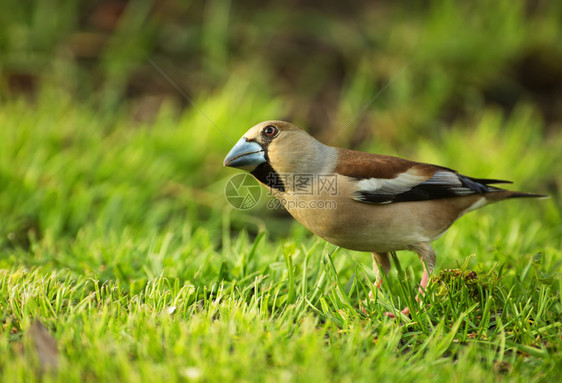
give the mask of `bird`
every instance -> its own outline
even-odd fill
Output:
[[[378,287],[382,281],[381,271],[386,274],[391,270],[390,256],[393,252],[408,250],[417,253],[423,265],[423,274],[420,282],[418,295],[424,293],[436,264],[436,254],[430,244],[443,235],[454,222],[465,214],[495,202],[516,198],[547,197],[543,195],[506,190],[493,185],[513,183],[505,180],[468,177],[447,167],[412,161],[393,156],[368,153],[325,145],[303,130],[288,122],[273,120],[261,122],[249,129],[232,148],[224,160],[224,166],[245,170],[270,191],[294,218],[314,234],[335,245],[346,249],[371,253]],[[408,316],[410,311],[407,306],[401,313]]]

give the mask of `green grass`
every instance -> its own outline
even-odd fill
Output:
[[[500,379],[535,381],[554,380],[561,372],[562,305],[560,199],[508,201],[465,216],[434,244],[438,255],[437,269],[476,270],[479,279],[466,281],[444,271],[409,318],[388,319],[384,312],[412,306],[422,266],[413,254],[399,253],[400,269],[391,273],[372,301],[367,299],[373,280],[369,255],[336,249],[285,218],[263,208],[247,212],[232,210],[222,195],[227,178],[234,173],[220,165],[230,143],[194,110],[175,118],[164,108],[153,123],[140,126],[126,114],[100,115],[90,106],[73,102],[65,93],[45,88],[33,105],[12,99],[0,108],[0,141],[6,143],[0,154],[1,195],[0,280],[0,381],[283,381],[462,380],[479,382]],[[521,107],[508,118],[493,110],[483,110],[474,129],[458,125],[434,138],[392,148],[387,151],[454,167],[477,176],[498,176],[517,180],[516,189],[543,192],[550,182],[559,182],[562,136],[554,132],[545,138],[540,121],[529,107]],[[215,124],[229,128],[228,135],[234,141],[248,126],[241,122],[264,119],[280,110],[248,89],[244,100],[253,100],[244,111],[222,93],[201,104],[216,112]],[[33,319],[41,319],[56,339],[61,358],[58,373],[40,373],[28,331]],[[240,109],[235,122],[223,120],[236,108]]]

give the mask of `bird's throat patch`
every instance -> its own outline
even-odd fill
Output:
[[[286,189],[281,177],[279,175],[271,166],[268,162],[258,165],[254,170],[250,172],[257,180],[266,185],[284,193]]]

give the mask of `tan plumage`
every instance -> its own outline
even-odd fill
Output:
[[[504,199],[519,197],[539,197],[539,195],[504,190],[490,185],[509,181],[478,179],[464,176],[451,169],[398,158],[331,147],[321,143],[305,132],[289,123],[281,121],[265,121],[251,128],[234,147],[224,161],[225,166],[238,167],[249,171],[277,197],[282,200],[289,213],[312,232],[334,244],[352,250],[372,252],[376,271],[380,265],[385,273],[390,269],[389,251],[412,250],[418,254],[424,265],[424,274],[420,288],[425,289],[429,275],[434,270],[435,254],[429,243],[442,235],[454,221],[467,212]],[[302,194],[302,181],[308,179],[314,184]],[[332,180],[336,187],[321,188],[321,180]]]

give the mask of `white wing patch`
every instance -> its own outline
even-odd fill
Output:
[[[363,179],[357,183],[358,188],[353,198],[361,202],[380,204],[385,204],[397,202],[418,201],[458,197],[476,194],[482,194],[502,190],[486,184],[496,180],[473,179],[443,168],[438,170],[430,177],[419,175],[416,169],[411,169],[392,179],[381,179],[377,178]],[[473,210],[485,204],[487,200],[484,198],[467,210]]]
[[[376,194],[391,195],[399,194],[407,191],[423,182],[427,179],[426,177],[413,174],[408,172],[405,172],[392,179],[383,179],[375,178],[365,179],[358,182],[358,190],[363,192]]]

